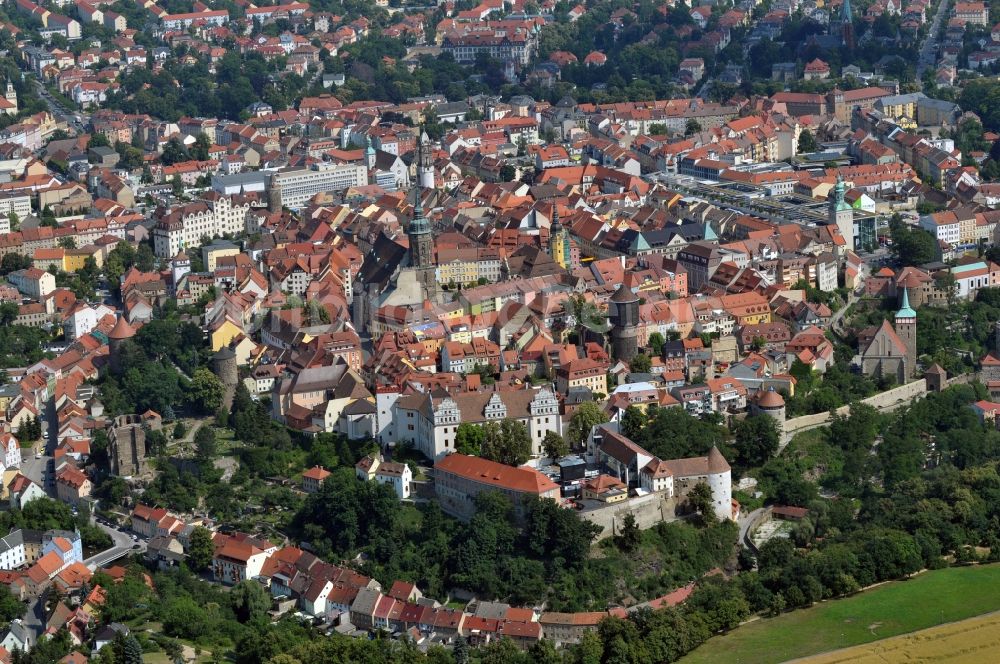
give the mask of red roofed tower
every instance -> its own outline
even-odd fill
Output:
[[[123,369],[121,363],[121,348],[123,343],[135,335],[135,331],[122,314],[108,335],[110,356],[110,364],[112,373],[116,375],[120,375]]]

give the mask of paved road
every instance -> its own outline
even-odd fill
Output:
[[[747,542],[750,529],[753,528],[761,517],[767,510],[766,508],[759,508],[747,514],[741,516],[739,520],[739,537],[738,542],[742,543]]]
[[[943,20],[950,13],[950,0],[940,0],[937,11],[932,21],[931,26],[920,48],[916,72],[917,82],[922,86],[922,77],[925,70],[934,67],[936,63],[936,58],[935,49]]]
[[[146,542],[142,540],[136,541],[127,533],[98,522],[97,526],[106,532],[112,539],[114,543],[113,547],[84,560],[84,564],[92,570],[109,564],[135,553],[144,553],[146,549]],[[139,547],[134,549],[135,544]]]
[[[47,470],[51,457],[43,455],[38,459],[35,458],[34,454],[28,451],[23,451],[22,456],[21,473],[46,490],[47,493],[51,493],[52,485],[52,478],[48,477]]]
[[[24,626],[31,634],[31,642],[35,644],[45,628],[46,623],[45,606],[49,590],[47,588],[40,596],[29,601],[27,608],[21,619]]]
[[[72,109],[67,109],[51,95],[41,82],[36,79],[35,82],[39,94],[49,107],[52,113],[58,121],[62,121],[79,133],[83,133],[84,129],[84,125],[76,121],[77,112]],[[82,113],[80,115],[86,120]]]
[[[843,333],[840,323],[850,307],[857,301],[858,297],[855,290],[853,290],[848,293],[848,297],[846,303],[833,314],[829,327],[836,333],[841,334]]]

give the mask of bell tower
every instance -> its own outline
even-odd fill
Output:
[[[423,188],[419,186],[414,189],[415,196],[414,207],[414,217],[407,229],[409,249],[410,266],[417,271],[417,277],[422,286],[425,298],[432,301],[436,300],[437,288],[436,269],[434,259],[434,242],[432,229],[429,221],[424,214],[422,199]]]
[[[561,224],[559,216],[558,205],[553,203],[552,223],[551,223],[549,239],[549,253],[553,260],[563,268],[568,270],[571,266],[570,251],[570,242],[566,228]]]
[[[11,81],[8,79],[6,86],[5,97],[6,101],[10,102],[14,107],[16,112],[18,101],[17,94]]]
[[[895,316],[894,327],[897,335],[904,344],[906,351],[906,358],[904,380],[911,378],[916,368],[917,348],[917,313],[910,307],[908,295],[908,288],[904,288],[901,306]]]
[[[369,172],[369,178],[373,178],[376,161],[376,151],[372,143],[370,135],[366,139],[365,158],[366,166]]]
[[[418,170],[417,176],[418,186],[424,189],[433,189],[435,186],[435,177],[433,161],[433,152],[425,134],[421,131],[418,146],[417,164]]]
[[[854,250],[854,228],[853,209],[845,200],[846,186],[842,177],[838,175],[836,184],[832,189],[828,201],[828,224],[837,226],[846,243],[848,249]]]

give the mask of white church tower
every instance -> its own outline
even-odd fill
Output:
[[[179,251],[177,255],[171,259],[171,269],[172,285],[175,296],[178,285],[181,281],[191,270],[191,263],[189,258],[183,251]]]
[[[426,134],[421,133],[418,145],[418,184],[420,188],[429,190],[435,188],[435,176],[433,162],[433,151],[427,139]]]
[[[18,103],[17,94],[11,81],[8,79],[6,84],[5,99],[9,106],[5,107],[4,110],[8,115],[16,115],[18,111]]]

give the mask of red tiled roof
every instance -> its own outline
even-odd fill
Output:
[[[456,453],[447,456],[435,465],[435,470],[451,473],[476,482],[505,488],[516,491],[540,494],[559,488],[554,482],[534,469],[526,467],[517,468],[480,458]]]
[[[648,604],[651,609],[659,609],[665,607],[669,607],[676,606],[684,601],[690,596],[694,589],[695,584],[693,583],[688,585],[649,602]]]
[[[315,466],[303,473],[303,478],[312,479],[317,481],[321,481],[327,478],[332,473],[319,466]]]

